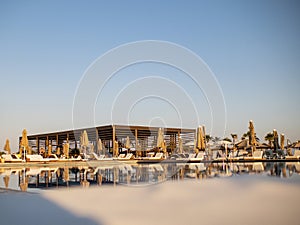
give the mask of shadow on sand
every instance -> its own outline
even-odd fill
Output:
[[[0,223],[4,225],[14,224],[31,225],[41,225],[39,224],[48,225],[58,224],[69,225],[103,225],[103,223],[99,223],[94,220],[90,218],[80,217],[55,204],[44,198],[40,194],[20,193],[11,193],[7,192],[0,194]]]

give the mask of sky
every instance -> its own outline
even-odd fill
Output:
[[[154,40],[174,44],[188,50],[202,59],[219,88],[218,97],[220,105],[211,107],[211,101],[215,96],[208,91],[213,90],[201,79],[199,88],[189,75],[171,65],[149,62],[143,62],[130,65],[115,73],[103,86],[97,95],[97,100],[93,105],[94,113],[93,123],[97,125],[110,124],[122,124],[182,126],[193,128],[204,124],[211,135],[223,137],[236,133],[240,136],[247,131],[249,119],[253,120],[258,137],[263,140],[264,136],[275,128],[292,141],[300,139],[299,99],[300,63],[300,1],[231,1],[47,1],[11,1],[1,0],[0,8],[0,147],[4,146],[6,138],[10,139],[13,151],[17,151],[18,139],[25,127],[30,134],[73,129],[74,125],[74,110],[73,105],[82,82],[99,57],[120,46],[146,40]],[[109,75],[98,73],[99,79]],[[84,118],[81,127],[87,127],[92,124],[84,124]],[[182,61],[186,60],[183,55],[177,55]],[[219,115],[222,121],[216,119]]]

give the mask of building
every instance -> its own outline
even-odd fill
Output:
[[[94,145],[95,150],[97,151],[97,143],[98,139],[101,139],[106,153],[112,153],[112,148],[113,150],[117,141],[121,150],[125,145],[127,137],[129,137],[131,149],[134,151],[137,149],[142,152],[147,152],[156,147],[158,133],[159,127],[136,126],[118,125],[106,125],[104,126],[99,126],[90,128],[86,128],[40,134],[28,135],[29,144],[34,152],[40,153],[41,149],[46,149],[48,145],[52,145],[52,149],[62,148],[63,144],[68,142],[70,145],[70,149],[80,149],[80,137],[84,130],[86,130],[88,137],[90,143]],[[169,153],[173,153],[178,147],[178,137],[181,137],[183,143],[185,143],[193,141],[195,137],[195,129],[171,128],[163,128],[164,134],[164,138],[166,142],[167,150]],[[20,136],[19,140],[21,140]]]

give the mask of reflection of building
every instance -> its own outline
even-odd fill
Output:
[[[0,168],[0,180],[6,188],[9,186],[8,182],[12,183],[15,179],[9,179],[13,176],[18,176],[18,185],[21,190],[25,191],[32,188],[49,188],[83,186],[84,187],[106,185],[118,185],[122,184],[127,185],[149,185],[161,182],[167,180],[198,179],[225,177],[240,175],[263,176],[289,177],[300,173],[300,162],[255,162],[253,163],[165,163],[143,164],[111,164],[103,165],[101,162],[98,166],[58,167],[50,167],[45,166],[21,168]]]
[[[62,148],[63,144],[68,140],[71,149],[79,149],[80,140],[80,136],[83,131],[86,130],[90,142],[97,146],[98,139],[100,138],[107,152],[112,152],[114,148],[115,142],[119,143],[119,148],[121,149],[125,147],[127,135],[130,138],[132,150],[135,150],[136,143],[138,143],[142,152],[156,147],[158,131],[158,127],[135,126],[115,125],[108,125],[106,126],[102,126],[90,128],[55,132],[42,134],[28,135],[29,144],[33,149],[39,153],[40,149],[45,148],[50,144],[52,146],[58,148],[58,147]],[[164,128],[164,137],[166,141],[167,148],[169,152],[173,152],[178,144],[178,139],[180,135],[184,143],[193,140],[194,140],[195,130],[193,129],[169,128]]]

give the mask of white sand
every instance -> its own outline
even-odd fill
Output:
[[[1,214],[3,224],[18,224],[21,220],[23,224],[82,224],[86,225],[93,224],[102,224],[106,225],[123,224],[133,225],[138,224],[181,224],[273,224],[299,224],[298,213],[300,204],[299,183],[286,183],[282,180],[274,178],[270,179],[264,177],[258,178],[247,177],[243,178],[218,179],[178,181],[169,181],[161,184],[144,187],[108,186],[91,187],[87,189],[81,188],[50,190],[44,191],[40,194],[0,194]],[[17,214],[19,219],[10,220],[8,209],[14,210]],[[32,218],[27,217],[28,211],[32,211]]]

